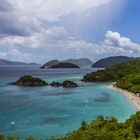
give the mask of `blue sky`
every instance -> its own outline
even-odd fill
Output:
[[[14,61],[33,62],[42,64],[50,60],[55,59],[63,60],[71,58],[88,58],[93,61],[110,56],[125,55],[125,56],[140,57],[140,26],[140,18],[139,14],[140,10],[140,0],[70,0],[72,1],[64,0],[0,0],[1,5],[0,6],[0,58]]]

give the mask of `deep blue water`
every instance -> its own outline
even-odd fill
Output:
[[[0,133],[7,135],[11,134],[21,136],[22,138],[27,137],[32,135],[37,138],[42,138],[44,139],[53,135],[64,135],[67,133],[80,127],[80,123],[84,120],[89,122],[94,119],[99,115],[102,115],[106,117],[111,116],[115,116],[120,121],[124,121],[132,114],[136,112],[136,108],[132,104],[126,97],[119,93],[115,91],[108,89],[107,86],[112,83],[86,83],[81,81],[83,75],[92,71],[95,71],[96,69],[87,68],[79,69],[41,69],[37,66],[0,66]],[[76,88],[67,88],[46,86],[44,87],[24,87],[8,85],[7,83],[15,81],[23,75],[30,75],[38,77],[48,82],[57,81],[61,82],[67,79],[75,82],[80,86]],[[11,126],[10,123],[15,120],[15,126]],[[29,123],[26,124],[27,119]]]

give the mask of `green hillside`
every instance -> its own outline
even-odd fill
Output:
[[[90,82],[97,81],[116,81],[129,74],[138,73],[140,73],[140,59],[135,59],[137,60],[134,60],[127,62],[112,66],[112,67],[104,69],[105,70],[99,70],[95,72],[90,73],[85,75],[83,80],[86,81]]]
[[[131,74],[127,75],[121,79],[117,81],[117,86],[123,89],[130,91],[134,93],[140,93],[140,73],[133,73],[135,74]]]
[[[92,65],[93,68],[105,68],[118,64],[125,62],[127,62],[135,59],[137,59],[133,57],[121,56],[112,56],[114,57],[109,57],[102,59],[99,60]]]
[[[87,74],[84,76],[83,81],[88,82],[102,82],[113,81],[117,82],[117,86],[122,88],[125,89],[126,89],[135,93],[139,92],[140,94],[140,63],[140,59],[136,59],[131,61],[122,63],[117,65],[112,66],[112,67],[101,70]],[[136,81],[138,82],[133,82]]]

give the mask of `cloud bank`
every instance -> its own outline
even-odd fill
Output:
[[[138,57],[140,53],[140,45],[136,43],[134,43],[128,38],[122,36],[118,33],[117,32],[107,31],[105,35],[105,40],[101,43],[97,44],[95,43],[89,42],[79,39],[77,39],[73,37],[68,35],[68,34],[63,27],[52,27],[47,30],[42,31],[41,33],[37,33],[33,36],[29,37],[15,37],[9,38],[9,37],[1,39],[0,45],[3,46],[7,46],[9,50],[9,52],[5,53],[7,52],[0,53],[0,57],[5,58],[10,57],[11,55],[12,59],[15,55],[16,60],[24,61],[29,59],[30,60],[36,60],[40,58],[44,60],[56,58],[63,60],[63,59],[72,58],[76,58],[85,57],[89,58],[93,60],[96,58],[97,59],[109,56],[123,55],[127,56]],[[30,54],[26,53],[21,54],[18,50],[18,48],[22,47],[26,48],[24,47],[42,50],[45,52],[45,56],[38,54],[38,56],[34,56]]]
[[[96,20],[98,15],[104,12],[106,15],[110,15],[109,11],[103,11],[100,13],[90,13],[92,10],[105,5],[110,5],[114,0],[76,0],[78,1],[73,0],[69,1],[65,0],[27,0],[0,0],[1,5],[0,6],[0,58],[8,59],[11,60],[42,63],[55,58],[62,60],[69,58],[74,58],[87,57],[94,61],[100,58],[111,56],[120,55],[135,56],[139,56],[140,52],[140,45],[131,41],[129,38],[121,36],[119,32],[107,31],[105,35],[105,39],[100,43],[96,43],[92,40],[88,41],[85,39],[81,38],[75,34],[71,34],[61,23],[67,22],[65,18],[62,18],[67,16],[70,22],[69,24],[72,24],[71,15],[81,15],[81,18],[92,18],[92,20]],[[77,21],[77,27],[82,25],[82,20]],[[88,25],[84,25],[85,28],[88,28]],[[92,28],[95,28],[94,24]]]

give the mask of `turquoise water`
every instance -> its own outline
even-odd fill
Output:
[[[33,136],[37,138],[42,138],[44,139],[53,135],[58,135],[56,136],[64,135],[69,132],[75,130],[80,127],[80,123],[84,120],[89,122],[94,119],[99,115],[102,115],[106,117],[111,116],[115,116],[118,120],[122,122],[126,119],[132,114],[136,112],[136,108],[132,104],[126,97],[122,95],[117,92],[107,88],[111,83],[86,83],[81,81],[83,74],[93,71],[93,69],[88,69],[74,70],[76,69],[68,70],[40,70],[36,68],[13,68],[3,71],[4,67],[0,72],[0,133],[4,133],[6,135],[18,135],[24,138],[24,137]],[[47,87],[24,87],[7,85],[8,82],[15,81],[19,76],[26,74],[31,74],[39,77],[48,82],[57,81],[61,82],[67,79],[72,80],[80,86],[76,88],[68,88],[45,86]],[[15,120],[15,126],[11,126],[10,123]],[[27,119],[30,123],[26,124]]]

